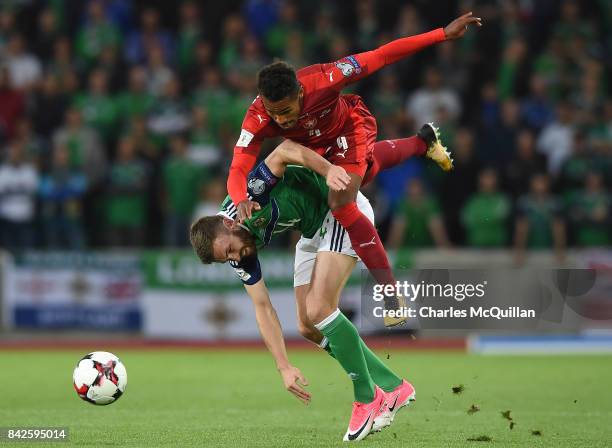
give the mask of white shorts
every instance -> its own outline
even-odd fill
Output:
[[[358,258],[351,245],[350,239],[346,231],[336,220],[333,216],[330,210],[326,216],[322,225],[313,237],[309,239],[302,236],[296,245],[295,259],[294,264],[294,287],[305,285],[310,283],[317,253],[320,252],[336,252]],[[358,209],[368,217],[374,225],[374,213],[371,205],[368,199],[359,191],[356,201]]]

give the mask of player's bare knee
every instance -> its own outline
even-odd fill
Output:
[[[298,323],[298,330],[302,337],[314,343],[319,344],[322,339],[322,335],[314,326],[310,321],[306,322],[300,321]]]
[[[310,321],[316,324],[322,321],[331,314],[334,310],[330,305],[321,301],[313,301],[314,303],[309,304],[307,308],[307,316]]]

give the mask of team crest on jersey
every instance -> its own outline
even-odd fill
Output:
[[[313,117],[305,120],[304,119],[303,126],[306,129],[312,129],[316,126],[317,122],[317,118]]]
[[[252,225],[255,227],[262,227],[264,226],[266,222],[266,218],[264,217],[260,217],[253,221]]]
[[[250,192],[254,195],[259,195],[264,192],[265,188],[265,183],[262,179],[256,178],[251,178],[248,182],[248,187]]]

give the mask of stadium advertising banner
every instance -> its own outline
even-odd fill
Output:
[[[142,292],[142,278],[139,257],[135,255],[103,253],[27,252],[6,263],[4,281],[4,314],[5,325],[10,328],[64,329],[127,330],[139,330],[141,326],[140,300]]]
[[[143,310],[143,333],[150,338],[180,338],[209,340],[230,339],[260,339],[253,306],[239,279],[228,264],[202,265],[192,251],[148,251],[143,254],[143,267],[146,286],[142,302]],[[283,328],[286,337],[300,337],[297,326],[295,298],[293,288],[293,255],[286,253],[264,252],[259,255],[265,280],[270,292],[271,299]],[[354,303],[358,306],[360,290],[351,286],[344,291],[345,296],[352,296],[353,300],[342,300],[346,304]],[[359,281],[359,271],[356,270],[351,282]]]

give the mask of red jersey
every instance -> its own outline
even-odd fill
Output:
[[[353,136],[348,138],[358,139],[358,128],[366,126],[371,129],[373,122],[374,140],[376,131],[374,118],[366,124],[369,113],[357,95],[341,95],[342,88],[373,73],[383,67],[432,44],[445,40],[444,30],[440,28],[433,31],[419,35],[396,40],[375,50],[345,57],[333,63],[317,64],[306,67],[297,71],[297,79],[304,91],[302,109],[297,123],[292,129],[281,129],[268,115],[258,95],[249,108],[243,121],[241,133],[234,149],[234,155],[227,184],[228,192],[235,204],[247,199],[246,190],[246,181],[249,171],[253,168],[260,150],[261,144],[265,138],[282,136],[308,147],[329,158],[326,153],[331,150],[340,150],[339,156],[345,158],[349,146],[346,135]],[[362,147],[360,152],[352,157],[356,163],[366,155]]]

